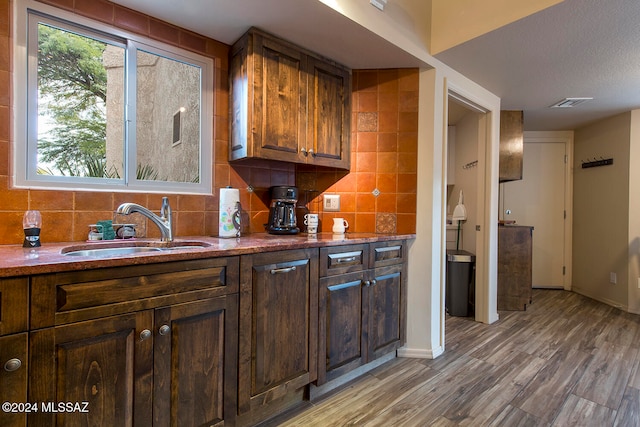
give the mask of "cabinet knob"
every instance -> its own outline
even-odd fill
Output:
[[[364,281],[364,285],[367,287],[368,287],[372,284],[371,283],[369,280],[365,280],[367,281]]]
[[[309,149],[308,152],[310,154],[314,157],[316,156],[316,154],[313,149]]]
[[[141,331],[140,336],[141,341],[147,340],[148,339],[152,336],[152,332],[148,329],[143,329],[145,330]]]
[[[374,278],[371,282],[371,285],[374,286],[377,284],[377,280],[375,279]]]
[[[165,324],[166,325],[162,325],[159,329],[159,334],[163,336],[167,335],[169,334],[171,329],[170,326]]]
[[[305,157],[309,154],[308,153],[306,149],[307,148],[302,147],[300,150],[302,154],[303,153]]]
[[[16,358],[12,358],[5,363],[4,367],[5,371],[9,372],[13,372],[17,370],[21,367],[22,363],[20,359]]]

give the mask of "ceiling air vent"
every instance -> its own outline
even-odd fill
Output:
[[[370,0],[370,4],[382,11],[383,11],[386,4],[387,4],[387,0]]]
[[[592,97],[580,97],[576,98],[566,98],[550,106],[550,108],[570,108],[586,102],[593,99]]]

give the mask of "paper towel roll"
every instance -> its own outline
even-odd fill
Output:
[[[229,187],[220,189],[219,204],[219,237],[240,237],[240,226],[239,221],[240,215],[239,190]]]

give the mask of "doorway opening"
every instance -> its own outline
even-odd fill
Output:
[[[447,310],[455,306],[456,315],[464,315],[464,292],[468,289],[468,316],[478,321],[488,308],[479,305],[486,304],[486,286],[484,278],[478,272],[487,271],[481,267],[488,258],[483,249],[485,236],[480,227],[484,220],[485,188],[485,157],[487,129],[487,112],[483,109],[455,93],[450,91],[448,97],[447,116],[446,171],[446,205],[445,244],[446,255],[445,280],[448,284],[443,289]],[[457,264],[456,260],[463,260],[468,255],[472,256],[474,268],[467,265]],[[455,253],[466,255],[461,258],[449,256]],[[451,284],[447,280],[461,282]]]

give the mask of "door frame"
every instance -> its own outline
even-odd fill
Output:
[[[464,104],[469,110],[480,115],[478,134],[478,156],[477,171],[478,177],[476,203],[477,214],[475,228],[476,237],[475,306],[475,321],[491,324],[498,320],[497,305],[497,231],[498,209],[498,146],[492,146],[493,134],[500,126],[494,122],[499,121],[499,113],[483,106],[481,100],[476,100],[469,93],[447,81],[445,109],[445,124],[449,123],[448,118],[449,99],[453,98],[460,103]],[[443,191],[446,196],[447,156],[447,136],[445,131],[444,135],[443,164]],[[446,276],[445,278],[446,265],[442,265],[441,296],[445,294]],[[444,235],[444,229],[442,235],[442,250],[443,264],[446,264]],[[444,339],[444,309],[441,320]],[[442,209],[446,210],[446,201]],[[443,220],[442,229],[445,225]],[[446,218],[446,211],[443,217]]]

